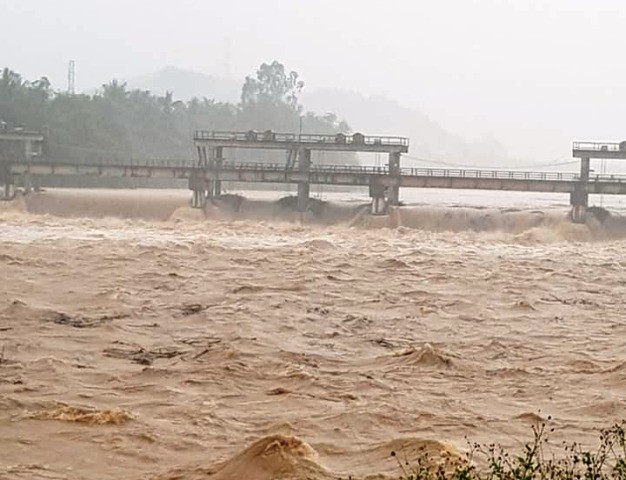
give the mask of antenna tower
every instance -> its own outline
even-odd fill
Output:
[[[71,96],[75,94],[75,63],[74,59],[69,61],[68,72],[68,92]]]

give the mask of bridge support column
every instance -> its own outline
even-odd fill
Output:
[[[198,166],[202,167],[206,167],[208,163],[208,159],[207,150],[206,146],[197,146],[198,158]]]
[[[213,189],[212,195],[216,197],[221,196],[222,192],[222,183],[219,177],[219,171],[223,161],[223,147],[215,147],[212,151],[212,164],[215,168],[215,180],[212,182],[213,186],[212,191]]]
[[[585,223],[586,219],[586,213],[588,205],[588,195],[587,188],[590,172],[590,158],[581,158],[580,179],[574,190],[570,195],[570,203],[572,207],[571,214],[572,221],[575,223]]]
[[[297,210],[300,212],[304,212],[307,210],[310,196],[310,184],[309,180],[304,182],[299,182],[298,187]],[[299,171],[307,174],[307,178],[310,171],[311,163],[311,150],[307,149],[301,149],[299,153]]]
[[[192,197],[191,204],[192,208],[201,209],[205,207],[206,203],[206,192],[202,190],[193,190],[192,193]]]
[[[575,191],[570,194],[570,203],[572,207],[571,212],[571,218],[574,223],[585,223],[586,219],[586,213],[588,205],[588,194],[586,189],[586,185],[581,182],[576,186]]]
[[[388,201],[389,205],[394,206],[398,206],[400,202],[399,196],[400,166],[400,153],[394,152],[389,154],[389,175],[398,183],[389,187],[388,196]]]
[[[590,158],[581,158],[580,177],[580,181],[586,183],[588,182],[590,173]]]
[[[2,199],[5,200],[12,200],[15,196],[15,188],[14,184],[10,180],[6,180],[4,186]]]
[[[30,194],[32,190],[32,182],[30,173],[23,173],[21,179],[25,194]]]
[[[14,194],[14,180],[12,175],[9,170],[9,166],[5,164],[0,164],[0,183],[3,187],[2,191],[0,191],[0,200],[9,200],[13,198]]]
[[[191,207],[200,209],[204,208],[206,204],[207,194],[207,183],[204,178],[192,175],[189,180],[189,187],[192,192]]]
[[[384,185],[372,184],[370,186],[370,197],[372,198],[371,211],[371,215],[386,215],[388,208],[388,204],[385,192],[386,189]]]
[[[205,183],[205,191],[204,189],[206,199],[213,199],[215,196],[215,181],[213,180],[207,180]]]

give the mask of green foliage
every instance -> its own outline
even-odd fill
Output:
[[[0,78],[0,119],[10,125],[19,125],[24,123],[24,120],[29,119],[29,128],[40,129],[43,125],[43,119],[41,114],[52,94],[50,83],[45,77],[33,82],[24,81],[20,75],[5,67]]]
[[[11,126],[22,126],[30,130],[43,131],[47,137],[47,155],[53,159],[94,157],[104,161],[108,158],[167,158],[176,159],[193,158],[192,134],[195,129],[216,130],[271,130],[297,133],[301,127],[307,132],[332,133],[348,130],[348,126],[331,113],[321,117],[310,112],[303,115],[297,97],[304,85],[295,71],[287,74],[283,65],[275,62],[261,65],[255,78],[247,77],[242,89],[242,101],[238,106],[205,98],[195,98],[186,102],[175,100],[171,91],[160,97],[147,91],[128,89],[125,83],[114,80],[106,84],[94,95],[72,95],[59,91],[54,91],[46,77],[33,82],[24,81],[20,75],[5,67],[0,78],[0,120]]]
[[[525,444],[520,453],[511,453],[496,444],[487,445],[471,444],[469,451],[464,459],[446,458],[437,463],[426,454],[420,455],[414,465],[409,465],[398,460],[399,469],[403,472],[399,480],[626,480],[626,421],[600,432],[599,445],[594,451],[587,449],[577,443],[563,444],[560,453],[552,450],[548,437],[547,424],[533,427],[533,439]],[[397,459],[396,452],[390,454]]]
[[[241,100],[243,107],[256,104],[277,106],[282,105],[286,106],[295,111],[299,111],[298,100],[298,96],[304,87],[304,82],[300,80],[297,72],[293,71],[287,74],[284,67],[281,63],[275,61],[270,64],[264,63],[259,68],[256,73],[256,78],[248,76],[245,80],[242,90]]]

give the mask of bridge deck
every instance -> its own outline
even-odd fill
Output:
[[[626,141],[618,143],[610,142],[574,142],[573,147],[573,154],[574,158],[601,159],[626,159]]]
[[[266,132],[220,132],[199,130],[193,133],[196,146],[208,145],[210,147],[258,149],[270,149],[289,150],[303,148],[319,151],[374,152],[385,153],[407,153],[409,145],[408,138],[393,136],[367,136],[359,134],[348,135],[338,134],[329,135],[319,134],[301,134]]]
[[[8,131],[0,130],[0,140],[19,141],[31,141],[44,142],[44,135],[36,132],[22,131]]]
[[[261,183],[283,183],[290,184],[302,182],[325,185],[362,186],[374,185],[425,188],[504,190],[572,193],[579,184],[578,174],[559,172],[541,172],[506,170],[401,168],[398,176],[392,176],[387,167],[348,166],[342,165],[312,165],[309,173],[287,168],[282,164],[246,163],[223,163],[219,168],[201,168],[192,162],[169,160],[148,160],[144,161],[119,161],[103,164],[85,163],[53,163],[45,162],[17,163],[9,165],[10,174],[17,175],[28,173],[36,175],[89,176],[189,179],[193,176],[210,180]],[[607,194],[626,194],[626,176],[607,175],[591,177],[585,188],[588,193]]]

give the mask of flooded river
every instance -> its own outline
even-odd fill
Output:
[[[329,217],[303,222],[262,200],[233,209],[213,207],[205,218],[183,207],[185,197],[167,192],[102,194],[87,201],[88,192],[52,192],[1,207],[0,228],[0,478],[91,479],[176,478],[315,479],[400,473],[392,449],[410,461],[422,447],[438,455],[464,451],[468,439],[515,447],[528,438],[532,424],[551,414],[555,443],[567,438],[591,443],[598,429],[626,416],[626,280],[625,241],[598,226],[570,225],[563,208],[513,210],[408,207],[384,220],[364,218],[358,203],[325,207]]]

